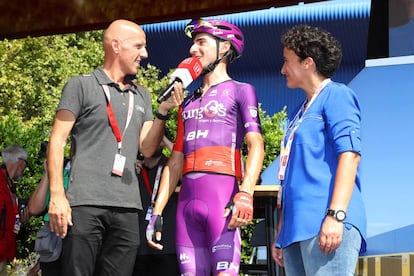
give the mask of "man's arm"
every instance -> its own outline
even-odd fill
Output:
[[[256,132],[249,132],[246,136],[246,138],[248,153],[246,161],[245,172],[243,177],[243,181],[239,190],[247,192],[252,195],[253,195],[256,184],[263,166],[264,154],[264,146],[263,139],[261,134]]]
[[[44,168],[44,173],[39,183],[31,195],[28,203],[28,207],[29,213],[31,216],[36,215],[38,215],[43,212],[46,206],[46,195],[48,191],[49,187],[49,182],[47,170],[47,163],[45,160],[43,164]]]
[[[173,151],[163,171],[159,189],[156,202],[154,207],[153,214],[161,215],[171,195],[175,190],[181,178],[182,171],[183,169],[184,157],[182,152]]]
[[[142,155],[147,158],[151,157],[152,155],[158,147],[162,139],[165,129],[165,121],[156,118],[152,121],[145,122],[142,128],[140,138],[140,144],[139,148]]]
[[[181,176],[183,167],[184,159],[183,153],[177,151],[173,151],[172,155],[171,155],[167,164],[164,168],[157,197],[153,211],[153,216],[156,215],[161,216],[164,209],[170,197],[174,193]],[[162,245],[154,241],[148,239],[148,245],[156,249],[162,250]],[[161,240],[161,232],[156,232],[156,240]]]
[[[71,210],[69,203],[66,197],[63,182],[63,173],[64,149],[70,132],[75,122],[75,118],[72,112],[65,110],[61,110],[57,112],[51,135],[49,140],[47,160],[50,189],[51,194],[49,206],[50,227],[53,232],[63,238],[67,235],[67,226],[72,225]]]
[[[155,117],[154,121],[149,121],[145,122],[141,131],[140,139],[139,144],[140,151],[144,157],[151,157],[152,155],[159,146],[164,134],[165,125],[165,121]],[[183,99],[183,88],[181,83],[176,83],[174,86],[174,91],[170,97],[159,105],[158,111],[161,115],[166,116],[171,109],[177,107],[182,103]]]
[[[240,187],[240,192],[236,194],[234,204],[237,209],[238,202],[235,200],[239,200],[239,196],[241,194],[240,203],[244,205],[252,205],[250,206],[244,206],[253,210],[253,196],[255,187],[261,171],[262,169],[264,157],[264,146],[263,139],[261,134],[256,132],[249,132],[246,136],[247,147],[248,149],[248,153],[246,161],[245,171],[242,183]],[[233,229],[238,227],[247,225],[253,218],[252,212],[249,214],[239,213],[240,210],[233,213],[232,218],[228,226],[229,229]],[[226,208],[225,211],[225,216],[230,215],[230,210]],[[243,199],[242,193],[246,193],[246,200]]]

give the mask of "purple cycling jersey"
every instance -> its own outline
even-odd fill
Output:
[[[241,178],[242,170],[240,149],[246,133],[251,132],[261,132],[257,98],[254,87],[250,84],[229,80],[210,87],[203,97],[198,98],[194,96],[188,97],[180,108],[179,112],[177,138],[175,143],[174,150],[183,152],[185,158],[183,170],[183,174],[193,171],[206,172],[213,172],[231,175]]]

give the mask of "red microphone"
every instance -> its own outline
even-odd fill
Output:
[[[203,70],[202,65],[199,59],[195,57],[190,57],[185,59],[179,64],[177,69],[172,73],[169,86],[165,89],[157,99],[158,103],[164,101],[170,97],[173,90],[174,82],[178,81],[182,83],[184,88],[185,88],[201,75]]]

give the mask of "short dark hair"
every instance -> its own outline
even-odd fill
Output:
[[[342,52],[340,42],[327,31],[320,28],[302,24],[294,26],[281,36],[281,41],[284,46],[290,50],[294,51],[301,61],[309,57],[313,59],[316,65],[317,71],[324,77],[330,78],[338,67],[342,58]]]

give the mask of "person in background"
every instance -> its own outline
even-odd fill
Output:
[[[7,264],[14,259],[16,252],[16,235],[20,232],[21,223],[27,221],[28,217],[28,212],[22,212],[19,207],[19,201],[16,194],[16,186],[14,182],[19,180],[23,177],[25,168],[27,167],[27,163],[28,155],[25,149],[17,145],[11,145],[1,150],[2,162],[0,169],[0,276],[7,276]]]
[[[162,242],[164,246],[162,251],[156,250],[149,246],[146,242],[141,242],[138,251],[133,276],[144,276],[149,275],[153,276],[176,275],[180,275],[178,267],[178,263],[176,254],[175,239],[175,233],[177,201],[177,195],[175,192],[170,198],[165,209],[163,218],[164,218],[166,234],[163,237]],[[137,174],[139,181],[142,205],[143,205],[143,210],[139,215],[140,239],[146,241],[145,231],[149,221],[147,216],[148,210],[151,210],[158,191],[160,178],[163,169],[169,158],[163,154],[163,148],[167,148],[171,153],[173,144],[165,135],[160,146],[156,152],[151,157],[147,157],[142,160],[137,160],[138,166]]]
[[[278,265],[285,267],[286,274],[298,276],[303,275],[354,275],[359,253],[365,251],[366,243],[366,217],[361,192],[359,169],[361,154],[361,117],[359,103],[355,93],[346,85],[332,81],[331,78],[338,67],[342,57],[340,43],[328,32],[322,29],[306,25],[299,25],[291,28],[282,37],[284,62],[281,72],[286,78],[288,88],[301,88],[306,96],[303,103],[299,105],[290,117],[288,126],[281,143],[280,165],[278,174],[281,181],[282,190],[280,191],[281,215],[271,255]]]
[[[43,161],[44,173],[36,188],[33,192],[30,198],[28,203],[29,213],[31,216],[35,216],[43,214],[44,223],[49,223],[49,216],[47,212],[48,207],[50,198],[49,180],[47,170],[47,161]],[[62,272],[61,271],[61,261],[60,257],[54,261],[43,260],[41,255],[38,262],[40,266],[33,266],[32,271],[33,275],[37,275],[38,271],[41,270],[42,276],[60,276]],[[71,166],[70,159],[65,158],[64,162],[63,177],[63,182],[64,188],[66,191],[69,181],[70,168]],[[46,156],[47,146],[48,142],[43,142],[47,144],[44,147],[44,153]],[[74,148],[71,146],[71,155]]]
[[[238,27],[226,21],[217,19],[199,19],[189,23],[186,28],[186,33],[194,40],[189,53],[194,57],[199,58],[203,68],[201,87],[185,99],[179,110],[177,135],[172,153],[162,175],[160,189],[147,230],[148,243],[155,248],[162,249],[161,238],[162,215],[169,197],[175,190],[177,184],[182,176],[182,180],[177,209],[176,244],[181,275],[239,275],[241,247],[240,227],[247,225],[253,219],[253,192],[262,167],[264,155],[264,147],[259,116],[257,97],[253,85],[232,80],[227,71],[227,65],[242,55],[244,44],[244,36]],[[244,172],[242,168],[241,147],[245,140],[248,150]]]
[[[102,67],[97,68],[93,73],[73,77],[64,86],[49,141],[47,160],[51,196],[48,211],[51,230],[64,239],[61,259],[63,276],[115,275],[120,276],[130,276],[133,272],[139,242],[139,235],[138,218],[138,210],[142,209],[138,183],[135,173],[135,164],[138,151],[147,157],[152,155],[158,147],[162,139],[169,110],[182,103],[182,84],[176,83],[171,97],[159,105],[155,120],[153,117],[151,97],[147,89],[139,85],[134,81],[142,60],[148,57],[145,34],[141,27],[132,21],[121,19],[112,22],[105,31],[103,37],[104,58]],[[71,161],[70,184],[65,194],[63,183],[63,171],[64,150],[69,134],[76,146]]]

